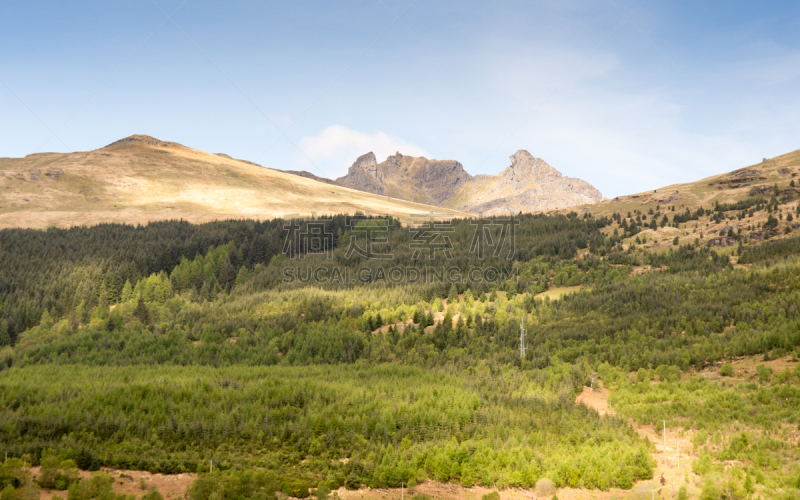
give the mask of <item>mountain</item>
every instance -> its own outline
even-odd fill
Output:
[[[584,180],[562,176],[560,172],[541,159],[533,157],[528,151],[520,150],[510,157],[512,164],[496,176],[484,175],[476,176],[459,188],[445,203],[446,207],[472,213],[482,213],[486,215],[497,215],[522,212],[538,212],[600,202],[603,198],[601,192]]]
[[[372,151],[359,157],[350,168],[346,176],[336,179],[337,184],[359,190],[442,207],[474,214],[495,215],[523,212],[538,212],[597,202],[603,199],[602,193],[585,181],[564,176],[540,158],[534,158],[528,151],[521,150],[511,156],[511,165],[497,176],[484,175],[471,176],[458,161],[450,160],[431,160],[421,157],[405,156],[399,153],[388,157],[384,162],[378,164]]]
[[[439,205],[446,200],[461,186],[472,178],[459,162],[451,160],[440,161],[417,157],[405,156],[399,153],[388,157],[384,162],[378,164],[374,154],[370,152],[358,158],[350,168],[347,175],[336,180],[337,184],[369,192],[384,194],[393,197],[426,204]]]
[[[433,212],[435,207],[349,189],[309,174],[310,178],[264,167],[220,153],[214,154],[144,135],[133,135],[94,151],[67,153],[39,153],[20,158],[0,158],[0,227],[23,227],[42,228],[53,226],[89,225],[107,222],[132,223],[181,218],[195,223],[228,218],[273,218],[292,213],[316,213],[321,214],[367,212],[393,215],[407,220],[411,213]]]

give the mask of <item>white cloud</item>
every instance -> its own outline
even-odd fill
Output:
[[[378,162],[382,162],[390,155],[399,152],[405,155],[430,157],[429,153],[420,146],[380,131],[373,134],[369,134],[350,129],[339,125],[334,125],[326,128],[316,135],[304,137],[300,142],[299,146],[305,156],[310,159],[329,176],[336,177],[346,174],[348,168],[359,156],[371,151],[375,153]]]

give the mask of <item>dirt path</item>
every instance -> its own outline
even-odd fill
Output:
[[[676,498],[679,486],[686,484],[688,493],[699,493],[699,489],[691,483],[691,461],[698,457],[693,453],[692,434],[676,429],[666,428],[666,441],[663,427],[655,430],[652,425],[641,426],[631,419],[630,423],[639,435],[646,438],[655,445],[656,451],[652,457],[657,461],[653,480],[637,483],[633,490],[620,498],[639,495],[643,492],[648,492],[647,498],[652,498],[652,491],[655,490],[655,498]],[[600,415],[615,414],[608,401],[611,392],[604,388],[598,391],[584,386],[582,393],[576,399],[576,403],[582,403],[596,410]],[[574,497],[577,498],[603,498],[599,496]],[[663,486],[660,478],[664,477]],[[685,483],[688,477],[690,484]]]

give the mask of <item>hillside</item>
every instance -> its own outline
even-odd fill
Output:
[[[371,152],[359,157],[350,168],[347,175],[336,180],[336,184],[371,193],[384,194],[398,198],[476,214],[491,215],[506,215],[510,213],[531,213],[564,208],[603,200],[602,194],[587,182],[580,179],[565,177],[542,159],[533,157],[529,152],[521,150],[510,157],[512,164],[496,176],[486,175],[471,176],[458,161],[450,160],[433,160],[396,154],[379,163]]]
[[[501,498],[626,498],[659,497],[721,498],[720,489],[736,493],[725,498],[797,498],[800,481],[797,417],[800,406],[800,266],[798,237],[745,250],[740,259],[752,265],[735,266],[715,249],[682,247],[673,252],[640,254],[623,251],[614,237],[602,234],[610,218],[522,215],[512,280],[414,281],[387,286],[383,260],[348,258],[347,235],[334,241],[332,260],[319,253],[305,254],[301,264],[281,254],[282,221],[221,221],[197,225],[172,220],[138,228],[114,224],[43,231],[18,229],[0,230],[0,268],[4,269],[0,315],[0,443],[10,456],[0,471],[21,488],[3,490],[8,499],[41,499],[38,487],[81,492],[77,469],[130,469],[166,474],[198,474],[186,498],[205,500],[320,498],[337,489],[343,499],[413,498],[434,480],[449,492],[437,498],[476,499],[454,494],[464,488],[501,489]],[[426,266],[472,267],[473,220],[455,220],[452,259],[438,253]],[[393,226],[384,245],[398,270],[420,264],[410,249],[408,228]],[[301,278],[333,264],[346,276],[371,275],[367,282]],[[508,266],[507,256],[487,253],[482,267]],[[21,472],[25,463],[41,467],[37,484]],[[580,402],[586,395],[604,399],[600,412]],[[524,355],[520,356],[520,323],[528,330]],[[342,228],[344,216],[328,220]],[[101,476],[91,484],[112,484]]]
[[[368,212],[408,218],[408,214],[428,212],[437,208],[348,189],[317,180],[267,168],[222,154],[214,154],[141,135],[135,135],[90,152],[32,154],[22,158],[0,158],[0,228],[15,227],[45,228],[51,226],[64,227],[105,222],[144,223],[157,220],[178,219],[200,222],[230,218],[268,219],[296,212],[326,214]]]
[[[639,229],[625,232],[629,235],[623,239],[623,248],[641,244],[642,249],[660,251],[672,246],[676,236],[679,244],[708,245],[724,248],[759,243],[765,239],[785,237],[800,228],[797,218],[798,202],[796,198],[800,191],[800,149],[734,171],[705,178],[694,182],[671,185],[651,191],[618,197],[559,211],[610,217],[617,214],[616,223],[604,228],[607,233],[623,232],[622,221],[626,219],[626,227],[636,221]]]

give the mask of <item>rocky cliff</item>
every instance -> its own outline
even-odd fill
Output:
[[[586,181],[575,178],[565,177],[557,170],[541,159],[533,157],[528,151],[520,150],[510,157],[512,164],[496,176],[478,175],[451,196],[444,205],[449,208],[487,215],[494,215],[523,212],[540,212],[599,202],[604,198],[599,191]]]
[[[360,156],[350,168],[347,175],[336,180],[337,184],[359,190],[388,196],[477,214],[494,215],[523,212],[539,212],[598,202],[603,199],[602,194],[589,183],[580,179],[565,177],[557,170],[524,150],[520,150],[510,157],[512,164],[497,176],[479,175],[474,177],[467,173],[459,162],[452,160],[432,160],[395,154],[379,164],[372,152]]]
[[[378,167],[376,157],[372,151],[359,157],[348,170],[348,174],[335,180],[336,183],[342,186],[362,191],[384,195],[385,185],[383,174]]]

